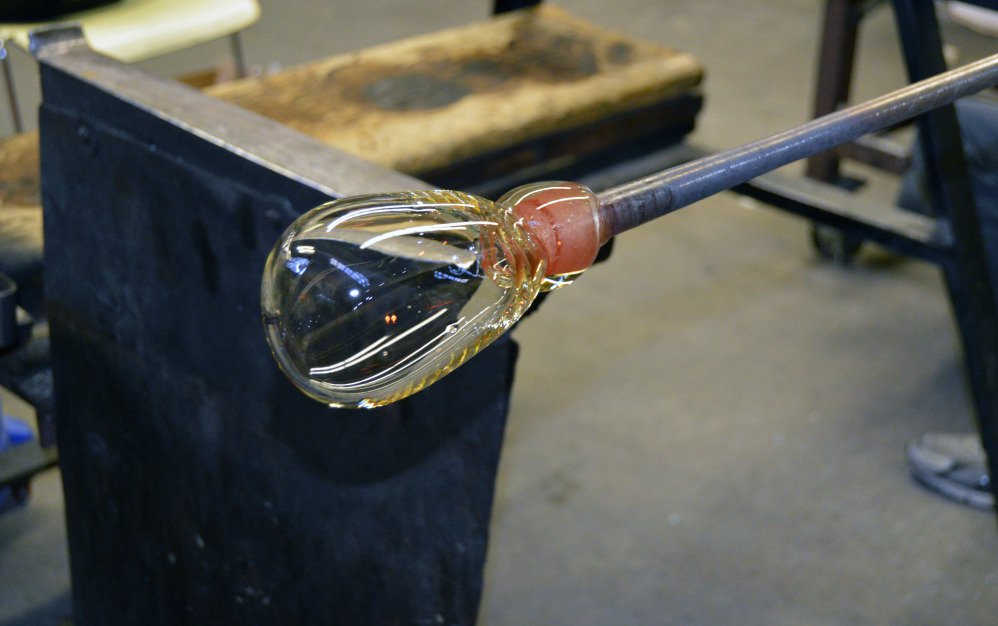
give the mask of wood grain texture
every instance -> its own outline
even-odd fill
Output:
[[[602,29],[547,4],[477,23],[346,54],[267,77],[242,80],[209,88],[208,93],[279,121],[330,144],[380,164],[414,175],[575,127],[581,127],[614,114],[638,109],[695,89],[702,77],[702,68],[692,56]]]
[[[38,140],[38,132],[33,132],[0,139],[0,272],[4,272],[17,282],[23,298],[40,302],[42,251],[43,242]]]
[[[0,209],[12,206],[36,206],[40,204],[40,186],[38,136],[37,131],[0,139]]]
[[[584,154],[638,138],[643,133],[673,136],[688,132],[700,103],[695,92],[704,71],[693,56],[594,26],[548,3],[539,7],[513,12],[479,23],[404,40],[324,60],[266,77],[240,80],[207,88],[209,94],[259,113],[368,160],[412,175],[437,174],[457,168],[483,166],[492,175],[509,174],[509,170],[536,164],[535,154],[509,156],[516,148],[547,137],[558,145],[545,147],[545,155],[560,156],[572,151]],[[40,200],[37,132],[0,140],[0,206],[39,206]],[[607,130],[610,119],[625,120],[625,130]]]

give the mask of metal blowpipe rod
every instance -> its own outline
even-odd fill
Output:
[[[874,99],[813,120],[793,129],[735,148],[689,162],[644,178],[617,186],[598,194],[599,214],[610,234],[617,234],[795,161],[817,154],[865,135],[883,129],[992,86],[998,85],[998,53],[916,83]]]
[[[562,287],[592,264],[601,245],[614,235],[790,163],[892,125],[998,83],[998,59],[996,55],[762,140],[682,165],[599,194],[572,182],[547,182],[521,186],[493,201],[456,191],[412,191],[344,198],[311,210],[293,223],[275,246],[267,262],[262,283],[262,312],[268,340],[280,367],[303,392],[334,407],[372,408],[410,396],[453,370],[515,324],[540,291]]]

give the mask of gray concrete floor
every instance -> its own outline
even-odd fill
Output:
[[[869,249],[851,269],[832,267],[816,260],[803,222],[724,194],[622,236],[610,261],[591,270],[577,284],[554,295],[514,332],[522,348],[499,483],[480,622],[493,624],[994,624],[998,613],[998,539],[994,516],[940,500],[910,481],[903,458],[904,443],[928,430],[966,430],[972,427],[957,341],[940,278],[934,267]],[[768,0],[679,2],[562,0],[577,15],[696,54],[707,68],[707,105],[693,140],[722,149],[790,126],[807,119],[821,3],[816,0]],[[244,35],[249,61],[263,67],[292,64],[485,16],[487,3],[265,0],[263,20]],[[69,614],[69,597],[58,473],[36,479],[30,507],[0,518],[0,622],[52,624]],[[863,27],[856,90],[860,97],[872,96],[904,83],[890,13],[883,10]],[[225,46],[213,44],[144,64],[151,72],[174,73],[222,56]],[[998,42],[947,27],[947,38],[969,60],[998,50]],[[20,84],[31,83],[31,64],[16,58]],[[869,193],[890,199],[894,186],[880,180]],[[25,86],[25,100],[38,97]]]

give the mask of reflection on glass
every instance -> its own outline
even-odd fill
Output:
[[[409,396],[451,371],[507,330],[526,310],[543,283],[545,264],[541,250],[517,222],[513,213],[481,198],[453,191],[430,191],[360,196],[329,203],[302,216],[288,229],[269,256],[263,278],[262,307],[267,336],[277,361],[292,381],[306,394],[337,407],[374,407]]]

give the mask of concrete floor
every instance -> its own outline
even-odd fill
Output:
[[[909,480],[903,457],[904,443],[928,430],[967,431],[971,423],[955,332],[938,273],[933,267],[870,249],[848,270],[816,261],[803,222],[724,194],[622,236],[610,260],[552,298],[514,332],[522,348],[498,489],[480,622],[490,624],[993,624],[998,611],[998,541],[994,516],[936,498]],[[616,29],[695,53],[708,69],[707,104],[694,140],[720,149],[789,127],[807,118],[821,3],[816,0],[768,0],[680,2],[560,0],[572,12]],[[344,1],[263,1],[264,17],[243,40],[251,64],[290,64],[482,17],[487,3]],[[69,596],[58,475],[54,472],[35,480],[31,506],[0,518],[0,623],[52,624],[69,615]],[[870,97],[903,83],[890,11],[881,11],[864,26],[856,90]],[[225,47],[211,45],[146,64],[151,71],[173,73],[221,54]],[[947,27],[947,37],[968,60],[998,50],[998,42]],[[890,199],[894,187],[881,181],[869,192]],[[30,79],[30,65],[20,58],[17,71]]]

